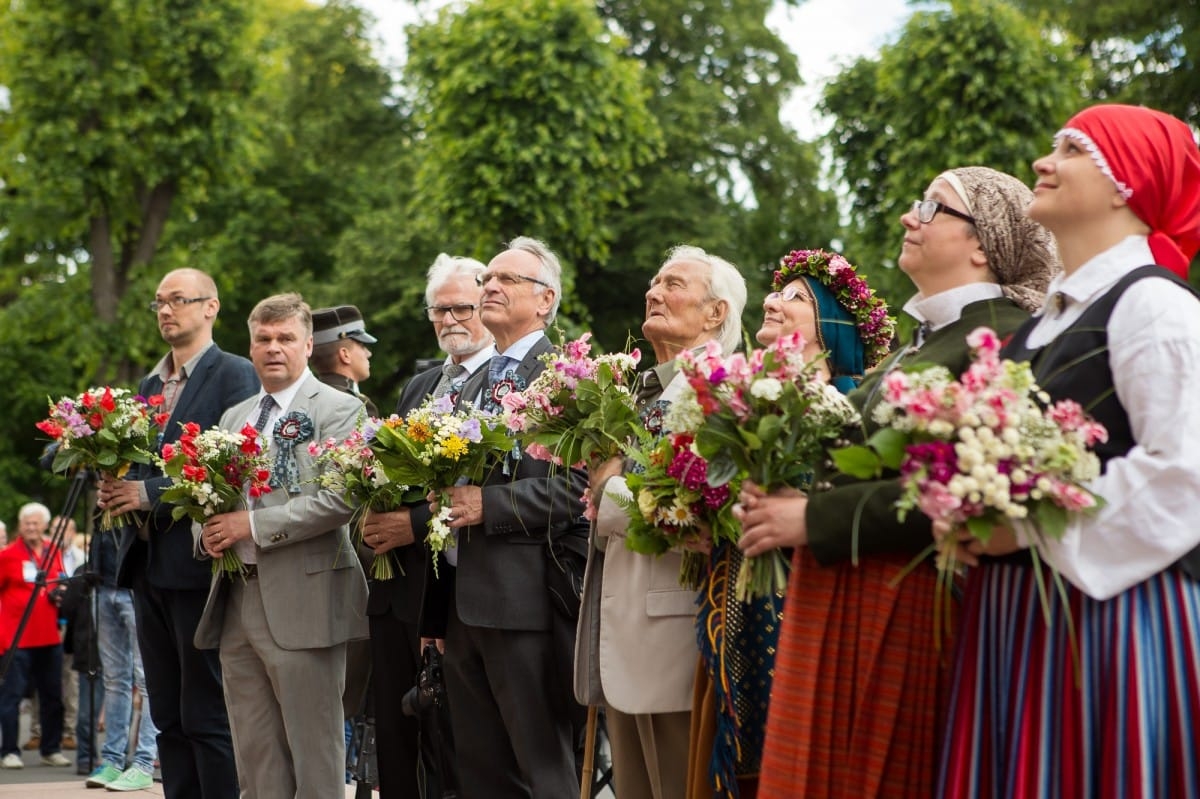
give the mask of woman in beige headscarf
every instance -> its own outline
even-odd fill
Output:
[[[929,545],[931,522],[917,511],[898,522],[893,505],[901,490],[895,474],[863,482],[819,474],[812,495],[791,492],[767,495],[750,485],[741,493],[742,549],[750,557],[774,547],[798,547],[788,589],[767,726],[759,798],[929,797],[933,791],[944,696],[944,664],[934,639],[935,571],[919,567],[891,587],[906,565]],[[1007,336],[1037,307],[1058,264],[1051,235],[1023,214],[1032,194],[1018,179],[991,169],[970,166],[943,172],[900,219],[905,234],[898,262],[919,290],[903,309],[920,323],[915,340],[883,363],[848,396],[862,412],[867,437],[875,430],[871,417],[883,373],[918,362],[940,364],[959,375],[969,363],[966,334],[984,324]]]

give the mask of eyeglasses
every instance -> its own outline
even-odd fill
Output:
[[[448,312],[454,321],[461,322],[469,321],[473,316],[478,307],[476,304],[455,304],[457,305],[433,306],[426,307],[427,316],[431,322],[437,322],[442,321]]]
[[[513,287],[517,285],[521,282],[527,282],[537,284],[547,288],[552,288],[551,284],[539,279],[510,272],[485,272],[476,276],[476,284],[481,287],[487,284],[490,280],[494,279],[498,281],[503,285],[509,287]]]
[[[785,288],[781,291],[775,291],[770,293],[766,296],[764,301],[774,301],[787,302],[799,300],[807,303],[810,299],[809,294],[800,285],[793,284]]]
[[[214,298],[201,296],[194,298],[174,297],[164,300],[155,300],[148,303],[147,307],[151,312],[156,313],[164,307],[168,306],[174,311],[178,311],[184,306],[209,300]]]
[[[971,216],[956,210],[936,200],[928,199],[914,201],[911,210],[916,214],[919,221],[924,225],[932,222],[937,213],[941,212],[973,224],[977,221]]]

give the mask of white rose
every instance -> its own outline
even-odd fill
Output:
[[[752,396],[769,401],[775,401],[781,396],[783,387],[781,381],[775,378],[763,378],[752,383],[750,390]]]

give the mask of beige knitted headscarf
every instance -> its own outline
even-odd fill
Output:
[[[1042,306],[1047,285],[1061,267],[1053,235],[1039,224],[1026,216],[1025,210],[1034,197],[1031,190],[1013,176],[985,167],[970,166],[953,169],[939,175],[951,186],[964,202],[967,212],[976,220],[975,229],[990,268],[1005,295],[1022,308],[1032,313]]]

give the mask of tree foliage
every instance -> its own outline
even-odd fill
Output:
[[[647,110],[637,64],[621,57],[592,5],[584,0],[537,0],[519,5],[499,0],[481,0],[459,10],[445,9],[434,22],[410,29],[410,55],[406,74],[415,97],[415,121],[420,131],[415,212],[436,224],[447,246],[486,259],[513,235],[530,234],[546,240],[571,268],[584,261],[604,262],[615,235],[614,220],[640,182],[640,171],[658,156],[661,138],[659,127]],[[564,286],[567,313],[584,319],[587,308],[574,303],[570,271]]]
[[[858,60],[828,85],[822,105],[835,119],[830,139],[840,173],[851,197],[851,223],[847,248],[852,259],[872,275],[873,284],[896,304],[912,292],[904,276],[880,268],[894,265],[900,234],[897,219],[941,171],[956,166],[983,165],[1006,171],[1029,183],[1032,178],[1031,162],[1048,149],[1052,134],[1079,105],[1084,64],[1072,56],[1069,45],[1046,42],[1039,27],[1003,1],[979,0],[913,14],[896,42],[882,48],[877,58]]]
[[[1196,67],[1200,52],[1200,4],[1193,0],[1141,0],[1137,3],[1112,0],[1015,0],[1014,4],[1047,20],[1048,24],[1070,32],[1077,56],[1091,60],[1095,65],[1089,90],[1090,98],[1099,101],[1119,101],[1150,106],[1173,114],[1200,127],[1200,70]]]

